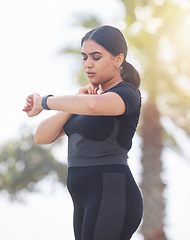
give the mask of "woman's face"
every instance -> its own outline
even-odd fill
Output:
[[[107,82],[111,80],[113,81],[116,76],[118,76],[118,69],[116,66],[116,58],[118,58],[114,56],[110,53],[103,47],[92,40],[88,39],[83,44],[81,53],[83,62],[83,66],[88,79],[90,83],[95,84],[102,84]]]

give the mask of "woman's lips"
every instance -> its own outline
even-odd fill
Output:
[[[92,77],[96,74],[94,72],[86,72],[87,77]]]

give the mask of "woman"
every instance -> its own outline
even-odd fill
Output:
[[[80,89],[77,95],[71,96],[60,96],[55,97],[51,95],[43,97],[37,94],[33,94],[27,97],[27,102],[25,110],[29,117],[38,115],[44,109],[58,110],[58,113],[43,121],[39,126],[35,134],[35,143],[40,144],[50,144],[66,134],[68,138],[68,189],[74,202],[74,231],[76,240],[128,240],[136,230],[141,222],[143,207],[141,194],[135,182],[127,164],[127,153],[130,149],[132,144],[132,139],[138,123],[141,104],[141,97],[138,88],[140,84],[140,79],[136,70],[125,60],[127,53],[127,45],[124,37],[118,29],[110,26],[102,26],[88,32],[83,38],[81,42],[82,51],[81,52],[84,69],[90,84]]]

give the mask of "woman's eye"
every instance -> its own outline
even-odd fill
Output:
[[[97,61],[102,57],[95,57],[94,55],[93,60]],[[85,61],[89,58],[88,57],[82,56],[82,60]]]
[[[94,57],[93,59],[96,61],[100,59],[100,57]]]

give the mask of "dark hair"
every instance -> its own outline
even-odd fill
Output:
[[[140,78],[139,74],[133,66],[125,60],[127,55],[127,50],[128,50],[126,41],[123,34],[122,34],[120,30],[114,27],[106,25],[90,30],[82,39],[81,42],[81,48],[85,40],[91,39],[102,46],[113,55],[116,56],[121,53],[125,54],[124,55],[124,60],[121,66],[121,76],[122,78],[125,82],[133,84],[134,86],[138,88],[140,84]]]

